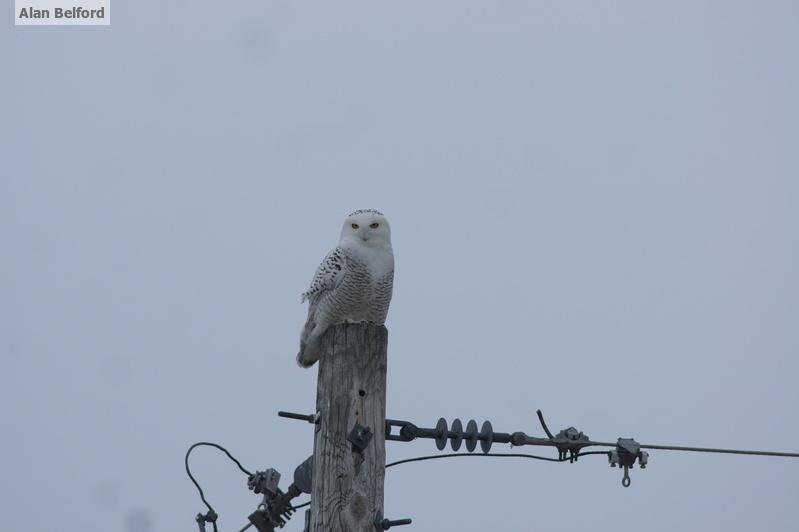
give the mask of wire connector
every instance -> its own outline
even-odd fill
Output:
[[[585,447],[590,445],[590,438],[582,432],[573,427],[569,428],[562,430],[551,440],[555,445],[558,450],[559,458],[563,460],[568,458],[570,463],[576,461],[580,451]]]
[[[624,473],[622,483],[623,487],[629,487],[631,483],[629,475],[629,469],[632,468],[637,460],[642,469],[646,468],[648,461],[648,453],[640,450],[641,448],[640,444],[633,439],[619,438],[615,449],[608,452],[609,463],[611,467],[624,467]]]
[[[281,476],[279,472],[272,468],[270,468],[265,471],[258,471],[254,474],[249,476],[248,481],[248,488],[256,494],[265,494],[276,495]]]
[[[216,523],[218,516],[214,510],[210,509],[206,514],[198,513],[195,518],[200,532],[205,532],[206,530],[205,523],[211,523],[215,532],[217,529]]]

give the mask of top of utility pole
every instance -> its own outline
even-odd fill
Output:
[[[317,396],[317,419],[314,446],[312,502],[310,528],[311,532],[375,532],[377,522],[382,522],[385,467],[385,419],[387,331],[383,325],[359,323],[332,326],[324,335],[319,366]]]

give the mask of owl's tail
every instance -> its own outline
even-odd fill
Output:
[[[320,354],[320,350],[318,345],[316,342],[308,343],[301,341],[300,348],[297,358],[297,362],[300,367],[307,368],[311,367],[319,360]]]

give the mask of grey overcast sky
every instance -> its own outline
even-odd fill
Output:
[[[320,259],[336,242],[343,215],[356,208],[381,208],[392,222],[397,271],[389,328],[388,415],[432,425],[439,416],[492,421],[496,430],[540,434],[534,409],[542,408],[554,430],[574,425],[596,439],[798,451],[799,310],[799,3],[791,1],[589,1],[219,2],[115,0],[110,28],[14,28],[9,6],[0,27],[0,250],[0,507],[0,528],[13,531],[152,532],[192,531],[202,504],[183,471],[183,452],[197,439],[222,442],[250,469],[278,468],[286,479],[313,448],[309,425],[276,418],[276,410],[312,411],[316,370],[302,371],[293,362],[305,309],[298,301]],[[406,465],[386,472],[386,513],[415,519],[411,530],[796,531],[799,460],[659,452],[622,488],[620,472],[600,457],[566,465],[517,460],[457,459]],[[221,454],[201,448],[192,462],[225,532],[239,530],[257,503],[244,478]],[[432,441],[388,445],[389,460],[436,452]],[[302,530],[300,517],[285,529]]]

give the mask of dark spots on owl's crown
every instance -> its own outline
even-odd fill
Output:
[[[348,217],[357,216],[357,215],[366,214],[373,214],[381,216],[384,214],[374,209],[361,209],[353,212],[348,215]]]

